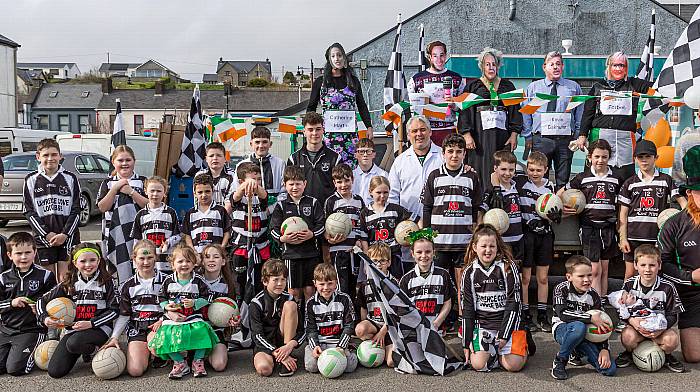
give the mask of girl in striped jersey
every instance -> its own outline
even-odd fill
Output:
[[[74,324],[65,327],[65,334],[60,340],[48,365],[48,373],[53,378],[61,378],[70,372],[81,355],[92,355],[107,341],[112,330],[112,322],[117,316],[118,303],[111,275],[107,272],[106,265],[97,246],[90,243],[82,243],[73,248],[68,269],[60,284],[42,297],[37,304],[38,320],[42,320],[48,328],[64,328],[61,321],[49,317],[46,307],[51,300],[62,297],[71,299],[76,305]]]
[[[465,259],[466,268],[462,274],[461,295],[463,322],[463,336],[462,341],[465,357],[473,369],[487,372],[501,365],[507,371],[516,372],[522,369],[527,359],[527,347],[525,331],[519,330],[521,310],[521,292],[519,271],[511,256],[510,250],[493,226],[486,224],[478,225],[470,242]]]
[[[375,176],[370,180],[369,189],[373,202],[360,211],[360,228],[366,235],[361,241],[361,247],[366,253],[369,246],[375,243],[380,242],[387,244],[391,250],[391,264],[389,268],[390,272],[393,276],[401,276],[411,268],[411,263],[404,267],[401,257],[401,247],[395,237],[395,228],[401,222],[406,220],[419,221],[419,217],[398,204],[388,202],[390,187],[389,180],[383,176]]]
[[[127,371],[131,377],[140,377],[148,368],[151,354],[148,348],[148,343],[155,335],[162,322],[161,317],[163,312],[159,304],[158,295],[160,291],[164,276],[155,268],[157,261],[156,247],[150,240],[140,240],[135,244],[132,254],[135,275],[122,284],[120,289],[119,310],[119,317],[115,323],[111,338],[103,348],[110,347],[119,348],[118,338],[126,329],[128,338],[127,355]]]
[[[209,288],[210,296],[211,300],[221,297],[226,297],[230,299],[236,299],[235,281],[229,268],[225,250],[221,245],[215,244],[211,244],[204,248],[201,268],[201,272]],[[209,356],[209,362],[213,369],[218,372],[225,370],[228,360],[228,348],[227,343],[233,331],[229,328],[221,328],[212,326],[219,340]],[[240,325],[240,316],[229,319],[229,327],[233,328]],[[208,320],[207,308],[204,311],[205,316]]]

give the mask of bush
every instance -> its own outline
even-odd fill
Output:
[[[247,84],[248,87],[264,87],[268,86],[269,82],[267,80],[259,78],[255,78],[250,80],[249,80]]]

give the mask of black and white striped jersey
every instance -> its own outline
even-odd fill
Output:
[[[226,244],[222,244],[223,238],[225,233],[230,233],[231,229],[231,219],[224,207],[213,202],[207,211],[203,211],[197,207],[189,209],[182,221],[181,233],[190,236],[195,249],[200,254],[206,246],[213,243],[220,244],[226,246]]]
[[[413,214],[399,204],[387,202],[384,211],[380,212],[376,212],[371,205],[364,207],[360,214],[360,228],[366,235],[367,240],[370,245],[376,242],[382,242],[390,246],[393,255],[401,252],[401,246],[396,242],[395,233],[396,226],[401,222],[406,220],[410,220],[417,223],[419,219],[418,215]]]
[[[325,230],[324,224],[325,218],[323,208],[315,198],[304,194],[297,204],[289,197],[276,203],[271,219],[270,226],[270,233],[272,238],[279,242],[283,251],[282,258],[286,260],[319,257],[320,253],[317,243],[317,239],[321,237]],[[306,223],[308,227],[313,233],[315,237],[298,244],[280,243],[281,232],[281,225],[289,217],[301,217]]]
[[[26,176],[24,187],[24,215],[32,228],[38,247],[50,247],[46,235],[52,232],[56,234],[62,233],[68,235],[64,246],[69,249],[80,241],[78,227],[80,210],[80,186],[76,175],[60,166],[53,176],[48,177],[42,167]]]
[[[306,319],[305,326],[306,334],[310,347],[314,348],[320,344],[333,345],[342,348],[346,348],[354,331],[356,318],[353,304],[351,299],[347,294],[337,291],[332,294],[331,299],[326,299],[317,292],[314,296],[309,299],[306,304]]]
[[[280,344],[284,343],[280,327],[282,312],[285,303],[290,301],[296,303],[292,295],[284,291],[274,299],[265,288],[253,298],[250,304],[249,311],[250,328],[256,348],[271,355],[274,350],[278,348],[276,342]],[[300,345],[305,340],[304,320],[299,320],[294,340]]]
[[[565,189],[578,189],[582,191],[586,199],[586,205],[583,211],[579,215],[580,222],[584,225],[596,227],[602,227],[612,225],[617,221],[616,210],[617,197],[623,182],[617,175],[613,174],[612,169],[608,168],[608,172],[605,175],[599,176],[594,173],[592,167],[578,174],[566,184]]]
[[[268,225],[269,221],[269,216],[267,203],[268,199],[260,200],[257,195],[252,197],[252,218],[251,223],[252,227],[248,228],[248,196],[243,196],[239,201],[235,202],[231,199],[232,205],[232,234],[231,243],[237,247],[245,247],[248,243],[248,239],[252,237],[257,248],[262,249],[269,245]]]
[[[461,301],[463,321],[463,347],[468,347],[476,327],[498,331],[498,338],[508,340],[514,331],[519,329],[521,312],[521,286],[519,272],[515,263],[497,259],[488,266],[484,266],[479,260],[475,260],[463,271],[461,286]]]
[[[220,206],[225,206],[225,202],[229,200],[236,188],[237,184],[235,173],[224,168],[222,169],[221,173],[218,177],[214,177],[210,169],[206,168],[196,173],[195,177],[202,174],[207,174],[211,176],[213,180],[212,200]],[[195,199],[195,208],[197,203]]]
[[[423,227],[432,227],[439,234],[434,240],[435,250],[442,251],[462,251],[472,238],[472,226],[477,220],[479,205],[482,200],[482,191],[478,174],[471,170],[467,171],[462,167],[455,171],[451,171],[443,164],[440,168],[433,170],[428,176],[421,197],[421,201],[423,205]]]
[[[372,321],[380,326],[384,325],[386,317],[386,310],[380,298],[375,293],[368,281],[358,283],[356,301],[357,308],[364,309],[367,311],[367,319]],[[390,273],[388,277],[394,284],[398,286],[398,282]]]
[[[523,228],[523,218],[521,208],[522,210],[520,196],[515,181],[511,180],[511,184],[509,189],[500,188],[504,199],[504,211],[509,215],[509,227],[502,235],[504,242],[509,243],[517,242],[522,240],[524,231]],[[486,212],[492,207],[487,203],[491,198],[491,194],[493,191],[493,187],[489,185],[484,192],[483,201],[481,205],[481,211]]]
[[[664,173],[660,173],[656,170],[652,179],[647,181],[642,180],[641,170],[624,182],[618,196],[618,203],[629,208],[627,219],[627,238],[634,241],[655,242],[658,235],[657,219],[660,212],[670,207],[670,198],[675,199],[679,197],[679,192],[673,181],[672,177]]]
[[[37,303],[37,311],[40,312],[38,319],[42,321],[47,317],[46,306],[52,299],[63,297],[69,298],[75,303],[76,307],[75,317],[74,321],[90,321],[94,328],[100,328],[109,336],[112,329],[112,321],[118,317],[119,305],[114,284],[112,279],[108,279],[104,286],[98,279],[101,273],[97,272],[89,279],[83,278],[81,274],[78,274],[72,294],[68,293],[62,284],[59,284],[39,299]],[[70,333],[75,332],[70,327],[66,327],[66,333]]]
[[[139,240],[146,239],[152,242],[156,246],[158,256],[156,268],[159,271],[167,274],[173,272],[167,259],[173,248],[181,239],[180,235],[179,224],[175,210],[171,207],[164,204],[157,208],[151,208],[147,205],[136,214],[131,234],[134,240]],[[165,253],[160,253],[160,248],[164,242],[168,244],[168,251]]]
[[[119,316],[129,316],[129,329],[142,331],[147,330],[149,326],[160,320],[163,313],[159,300],[159,295],[165,276],[156,270],[154,277],[149,279],[142,279],[137,273],[122,284],[120,289],[119,310]]]
[[[560,324],[574,321],[580,321],[584,323],[590,323],[591,319],[591,315],[586,312],[593,309],[602,310],[602,305],[601,298],[597,291],[591,287],[587,291],[583,292],[578,291],[570,281],[563,281],[554,288],[553,295],[553,302],[554,314],[552,318],[552,333],[554,334],[557,328]],[[607,340],[602,346],[607,347]]]
[[[450,302],[456,294],[453,282],[448,271],[432,264],[427,276],[423,277],[418,264],[415,267],[404,275],[399,282],[399,286],[403,292],[407,295],[416,308],[424,314],[432,323],[441,311],[444,304]]]
[[[192,300],[202,299],[210,302],[211,298],[209,286],[203,277],[199,274],[193,273],[191,279],[182,284],[178,279],[176,273],[174,273],[164,278],[159,295],[159,303],[167,302],[181,305],[184,299],[194,299]],[[196,310],[196,307],[188,308],[182,307],[177,311],[187,317],[184,322],[203,321],[202,308]],[[167,311],[164,316],[164,323],[173,323],[167,316]]]
[[[645,317],[655,313],[659,313],[668,316],[672,316],[685,311],[682,304],[675,287],[672,282],[658,276],[652,286],[646,287],[642,284],[640,276],[636,275],[626,280],[623,284],[622,289],[637,298],[637,303],[627,306],[631,317]],[[672,323],[669,323],[668,327],[672,327]]]
[[[345,251],[352,249],[358,239],[366,239],[366,233],[361,230],[359,224],[360,218],[360,214],[365,205],[362,197],[358,195],[353,194],[350,199],[345,199],[336,191],[330,196],[325,201],[324,213],[326,218],[333,213],[338,212],[344,213],[350,218],[352,225],[352,230],[345,240],[337,244],[330,244],[329,248],[330,252]]]
[[[541,195],[549,193],[554,193],[554,184],[546,178],[543,178],[543,186],[538,186],[531,181],[527,176],[522,175],[515,178],[516,186],[520,195],[523,222],[526,223],[532,220],[541,220],[549,225],[549,221],[539,216],[536,212],[536,202]]]
[[[205,278],[204,275],[200,275],[203,277],[208,285],[211,299],[215,299],[221,297],[226,297],[234,299],[236,298],[231,297],[229,293],[229,286],[226,282],[223,276],[219,276],[219,277],[211,281]],[[226,266],[223,268],[227,268]]]

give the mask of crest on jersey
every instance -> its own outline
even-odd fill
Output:
[[[499,279],[498,278],[497,283],[499,290],[505,290],[505,281],[503,279]]]
[[[302,208],[302,210],[303,214],[307,216],[311,216],[311,208],[310,206],[306,206]]]
[[[330,167],[330,163],[327,162],[323,162],[321,166],[321,170],[325,172],[329,171]]]
[[[390,220],[386,223],[388,223],[389,228],[394,229],[396,224],[394,220]]]
[[[40,282],[36,280],[30,280],[28,283],[28,287],[30,291],[36,291],[40,288],[39,287]]]
[[[94,299],[97,300],[102,300],[103,298],[103,292],[101,291],[94,291]]]
[[[613,184],[608,184],[608,189],[610,193],[615,193],[615,185]]]
[[[59,187],[58,191],[60,195],[65,196],[69,194],[69,190],[67,186],[59,186]]]
[[[656,196],[660,198],[664,197],[664,196],[665,191],[664,188],[656,188],[655,190]]]

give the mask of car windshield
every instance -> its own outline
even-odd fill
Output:
[[[34,155],[25,154],[27,155],[10,155],[2,158],[3,167],[6,172],[19,171],[32,171],[37,170],[38,162]]]

